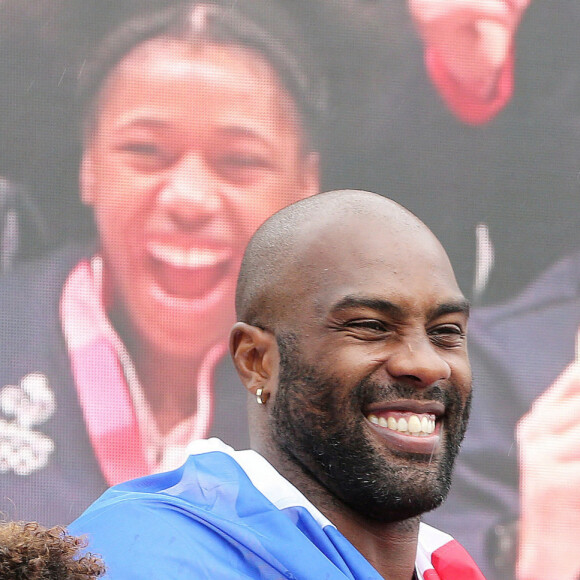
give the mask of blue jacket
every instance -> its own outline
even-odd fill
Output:
[[[234,451],[217,439],[196,441],[190,446],[191,454],[184,466],[174,471],[141,478],[111,488],[68,528],[71,533],[88,537],[90,551],[101,554],[108,570],[109,580],[170,580],[182,578],[219,580],[265,579],[334,580],[380,580],[381,576],[362,555],[314,505],[255,451]],[[415,565],[418,580],[485,580],[465,550],[447,534],[421,524]]]

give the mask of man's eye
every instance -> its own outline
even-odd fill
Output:
[[[430,330],[429,335],[433,343],[444,348],[454,347],[463,345],[465,340],[465,333],[460,326],[453,324],[443,325]]]
[[[380,333],[382,332],[386,332],[388,329],[387,325],[383,322],[379,320],[371,319],[366,319],[362,320],[356,320],[348,322],[346,326],[351,329],[358,329],[364,331],[368,331]]]

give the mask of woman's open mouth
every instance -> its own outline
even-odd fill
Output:
[[[191,247],[187,248],[173,245],[157,243],[149,243],[148,248],[151,270],[156,282],[165,293],[173,297],[185,299],[199,299],[211,293],[220,283],[223,278],[230,272],[232,252],[230,248]]]

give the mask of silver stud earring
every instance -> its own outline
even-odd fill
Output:
[[[261,387],[256,390],[256,399],[258,404],[263,405],[265,404],[268,398],[267,392],[265,395],[264,393],[264,398],[262,397],[263,393],[263,388]]]

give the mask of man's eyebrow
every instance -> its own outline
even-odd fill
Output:
[[[460,300],[446,302],[441,304],[437,306],[430,312],[429,316],[430,320],[446,314],[461,313],[468,317],[470,313],[470,302],[466,299],[458,299]]]
[[[405,313],[404,309],[390,301],[384,299],[353,295],[347,295],[337,302],[331,309],[331,314],[337,314],[343,311],[353,308],[367,308],[401,320],[405,317]],[[466,299],[460,299],[442,303],[433,308],[429,313],[429,318],[432,319],[442,316],[446,314],[459,313],[469,316],[470,308],[470,302]]]
[[[337,314],[343,311],[353,308],[366,308],[380,312],[384,314],[401,320],[404,316],[404,312],[401,307],[387,300],[377,298],[351,295],[347,295],[337,302],[331,309],[331,314]]]

